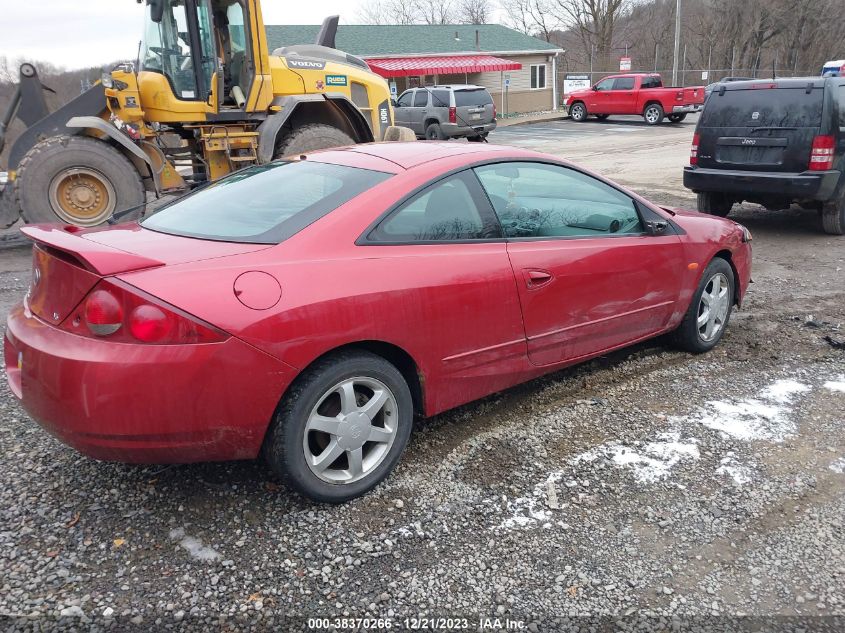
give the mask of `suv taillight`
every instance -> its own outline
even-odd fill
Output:
[[[449,122],[453,124],[457,122],[456,107],[450,107],[449,110]]]
[[[816,135],[813,140],[809,162],[809,170],[814,171],[824,171],[832,169],[834,160],[835,138],[831,135]]]
[[[496,120],[497,116],[497,109],[495,103],[493,103],[493,120]]]
[[[690,157],[689,161],[691,166],[697,165],[698,159],[698,151],[700,139],[700,135],[698,133],[694,133],[690,151]]]
[[[227,334],[182,311],[119,281],[101,281],[88,295],[73,314],[61,324],[60,328],[78,335],[123,343],[176,344],[191,344],[219,342],[229,338]]]

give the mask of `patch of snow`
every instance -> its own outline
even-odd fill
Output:
[[[748,466],[740,464],[736,459],[733,452],[729,452],[726,457],[720,460],[720,465],[716,470],[717,474],[726,475],[732,479],[735,485],[740,486],[749,483],[752,479],[753,470]]]
[[[510,516],[493,529],[502,529],[525,528],[539,523],[546,527],[551,527],[550,522],[554,516],[546,507],[548,490],[556,484],[562,477],[563,473],[560,470],[552,473],[542,482],[534,486],[531,494],[526,496],[507,501],[506,511]]]
[[[834,381],[828,381],[824,383],[824,387],[829,390],[841,392],[845,393],[845,376],[840,376]]]
[[[790,403],[795,394],[802,393],[809,391],[810,387],[797,381],[790,379],[784,379],[776,381],[763,390],[760,395],[763,399],[780,403]]]
[[[208,546],[204,545],[202,540],[186,534],[185,529],[180,527],[170,531],[169,536],[172,541],[178,541],[180,546],[188,552],[194,559],[202,561],[213,561],[220,558],[220,553]]]
[[[763,440],[780,442],[797,431],[796,426],[790,417],[792,410],[790,406],[796,395],[811,390],[808,386],[795,380],[785,379],[775,381],[760,392],[756,398],[747,398],[735,401],[708,401],[697,413],[697,421],[705,426],[742,440]]]
[[[845,474],[845,456],[836,460],[829,465],[829,469],[834,472],[840,474]]]
[[[660,440],[648,443],[639,453],[631,447],[614,442],[601,445],[573,458],[573,463],[582,462],[591,462],[603,457],[613,462],[616,466],[633,470],[635,478],[641,483],[652,483],[668,477],[670,471],[680,462],[686,460],[696,460],[700,457],[696,439],[692,439],[688,442],[681,442],[679,433],[664,433],[659,436]]]

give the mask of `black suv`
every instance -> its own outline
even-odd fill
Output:
[[[771,209],[788,207],[794,201],[808,208],[821,208],[825,233],[845,235],[845,118],[845,77],[817,77],[745,81],[718,85],[708,99],[698,122],[691,149],[690,166],[684,170],[684,185],[698,194],[699,211],[726,217],[735,202],[750,201]]]

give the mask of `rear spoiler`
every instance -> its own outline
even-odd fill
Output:
[[[48,225],[30,225],[22,227],[20,231],[30,240],[51,250],[73,257],[77,262],[90,271],[103,276],[108,276],[138,270],[163,266],[164,262],[134,254],[94,242],[76,234],[82,230],[77,227],[68,225]]]

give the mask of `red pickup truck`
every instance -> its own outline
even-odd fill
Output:
[[[705,98],[705,86],[684,87],[664,87],[659,74],[624,74],[606,77],[590,88],[574,92],[568,96],[566,103],[571,119],[576,122],[583,122],[591,114],[602,120],[611,115],[642,115],[648,125],[655,125],[661,123],[665,117],[676,123],[683,120],[687,113],[701,111]]]

